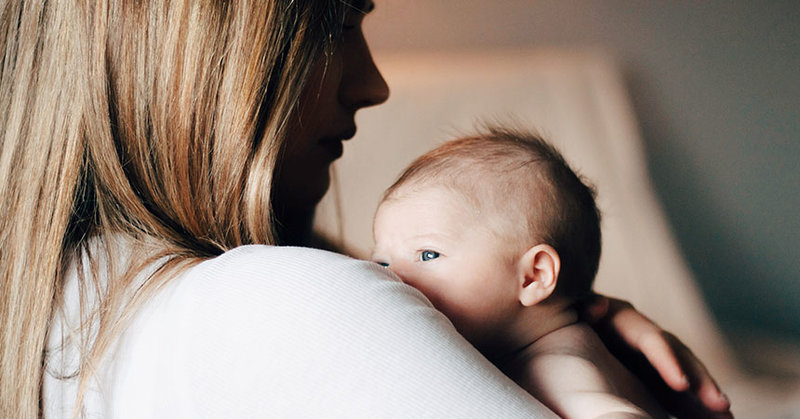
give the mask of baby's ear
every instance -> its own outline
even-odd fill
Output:
[[[520,259],[519,264],[519,278],[520,282],[519,297],[519,301],[525,306],[532,306],[544,300],[552,294],[556,286],[560,269],[560,259],[555,249],[547,244],[540,244],[533,247],[524,253]]]

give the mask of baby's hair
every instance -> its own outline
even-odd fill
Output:
[[[561,269],[555,295],[577,299],[589,294],[598,268],[601,248],[600,213],[596,205],[594,188],[572,169],[557,149],[537,134],[521,130],[489,126],[475,135],[449,141],[416,159],[384,194],[383,201],[395,199],[418,188],[439,186],[458,193],[483,214],[491,215],[482,218],[501,239],[516,246],[518,251],[524,251],[536,244],[545,243],[551,246],[558,252],[561,262]]]

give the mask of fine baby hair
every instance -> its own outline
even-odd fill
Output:
[[[595,189],[571,168],[557,149],[537,134],[524,130],[490,126],[477,134],[449,141],[416,159],[385,192],[382,201],[389,201],[420,188],[434,186],[442,186],[455,192],[484,215],[484,219],[498,237],[523,249],[541,243],[550,244],[557,252],[561,261],[561,269],[555,295],[575,299],[582,298],[591,292],[591,287],[598,268],[601,248],[600,213],[595,202]]]

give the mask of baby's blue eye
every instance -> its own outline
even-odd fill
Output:
[[[440,255],[439,253],[434,251],[429,250],[425,250],[421,252],[420,256],[420,260],[424,262],[438,258]]]
[[[383,262],[375,262],[378,264],[384,267],[389,267],[389,263]]]

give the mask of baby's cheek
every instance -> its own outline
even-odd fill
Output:
[[[445,314],[463,335],[468,330],[479,328],[483,325],[483,317],[488,308],[483,295],[475,292],[462,284],[454,284],[446,279],[433,277],[428,271],[425,275],[416,275],[410,271],[406,271],[399,275],[405,283],[412,286],[425,295],[435,308]]]
[[[482,318],[480,303],[469,296],[465,296],[450,292],[452,293],[431,293],[428,297],[437,309],[443,312],[456,326],[459,331],[475,328],[481,326]]]
[[[462,311],[458,303],[454,299],[452,294],[438,282],[419,278],[412,275],[408,275],[405,277],[400,276],[406,284],[410,285],[420,291],[433,305],[436,309],[442,312],[448,317],[459,316]]]
[[[474,345],[484,341],[485,336],[486,324],[482,318],[476,317],[474,312],[467,311],[462,307],[451,307],[440,310],[450,319],[457,331],[461,334],[470,342]]]
[[[491,335],[508,320],[508,308],[503,301],[499,301],[484,293],[467,295],[458,301],[452,300],[446,302],[447,307],[441,309],[451,320],[459,331],[469,340],[474,343],[487,335]]]

